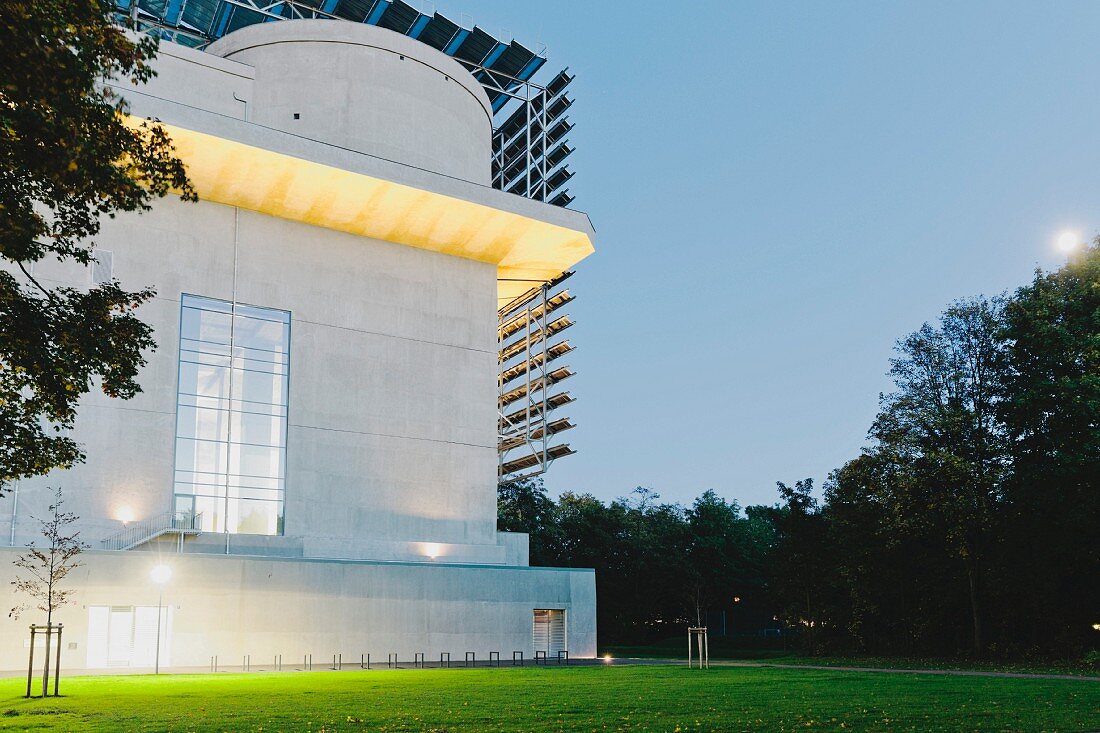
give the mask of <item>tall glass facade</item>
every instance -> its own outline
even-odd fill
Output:
[[[182,298],[175,462],[175,511],[201,512],[203,531],[275,535],[283,532],[289,364],[290,313],[185,294]]]

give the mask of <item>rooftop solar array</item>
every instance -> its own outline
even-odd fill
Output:
[[[278,2],[263,0],[113,0],[120,14],[132,17],[142,29],[181,44],[198,47],[248,25],[287,19],[328,18],[363,23],[395,31],[435,48],[461,62],[485,88],[495,113],[492,170],[494,187],[515,194],[565,207],[574,200],[566,187],[573,174],[565,160],[574,150],[564,138],[572,127],[566,114],[572,102],[567,89],[573,77],[563,70],[542,86],[531,81],[548,59],[514,40],[502,41],[475,25],[468,29],[438,13],[424,13],[402,0],[289,0]]]

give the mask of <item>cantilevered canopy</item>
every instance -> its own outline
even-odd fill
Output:
[[[489,204],[306,159],[236,140],[164,123],[201,199],[314,225],[496,265],[498,269],[498,296],[503,302],[523,294],[536,282],[552,280],[594,251],[588,217],[484,187],[475,187],[478,197],[489,200]],[[558,223],[566,216],[575,227]],[[463,188],[461,183],[448,182],[452,187]]]

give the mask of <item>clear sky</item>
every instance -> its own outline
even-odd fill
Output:
[[[598,234],[597,253],[581,264],[570,285],[575,293],[571,390],[579,400],[568,411],[579,425],[568,437],[580,454],[555,463],[545,480],[553,492],[572,488],[609,499],[646,484],[669,500],[687,502],[708,488],[743,504],[775,502],[774,481],[813,477],[816,483],[859,451],[875,411],[894,341],[936,315],[952,298],[1011,289],[1027,281],[1036,267],[1053,268],[1061,262],[1052,240],[1067,227],[1091,238],[1100,228],[1099,2],[725,2],[445,0],[435,6],[457,20],[464,13],[488,31],[546,44],[550,60],[539,79],[566,65],[575,73],[573,206],[590,213]]]

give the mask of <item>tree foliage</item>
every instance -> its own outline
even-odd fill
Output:
[[[975,652],[984,649],[983,570],[1001,500],[1007,460],[1005,433],[996,413],[1002,391],[1001,365],[1004,347],[998,335],[1004,303],[980,298],[951,304],[935,326],[928,324],[899,342],[890,372],[898,389],[883,398],[880,411],[870,432],[875,442],[872,449],[897,467],[890,480],[877,485],[883,500],[893,510],[884,518],[897,532],[926,531],[937,534],[942,545],[963,563],[971,612],[972,639]]]
[[[823,641],[838,648],[883,653],[949,654],[962,650],[1011,656],[1081,655],[1099,642],[1093,626],[1100,603],[1100,549],[1095,539],[1100,523],[1100,240],[1056,272],[1037,272],[1032,282],[1006,298],[965,300],[949,306],[938,321],[901,340],[890,372],[897,389],[883,398],[864,453],[830,475],[819,517],[826,530],[819,581],[825,588]],[[779,557],[801,544],[819,543],[817,528],[783,534],[776,553]],[[790,571],[772,577],[773,584],[789,593],[802,581]]]
[[[498,528],[531,533],[531,561],[533,565],[596,568],[598,622],[602,638],[637,641],[680,630],[675,624],[705,620],[709,615],[732,609],[736,597],[753,609],[766,608],[762,579],[767,529],[766,521],[742,514],[740,508],[708,490],[689,507],[662,502],[654,491],[639,486],[628,496],[606,503],[589,494],[565,492],[555,501],[550,499],[539,479],[500,484]]]
[[[187,200],[195,199],[182,162],[176,158],[166,130],[154,121],[129,118],[127,103],[110,84],[141,84],[150,79],[157,41],[147,36],[136,40],[114,21],[109,0],[34,0],[6,4],[0,18],[0,219],[0,255],[10,267],[0,271],[0,486],[82,460],[81,448],[65,434],[74,424],[78,402],[97,378],[104,394],[127,399],[141,390],[134,378],[145,362],[141,352],[154,346],[151,329],[135,317],[135,308],[155,295],[151,287],[127,292],[114,280],[87,288],[53,286],[34,276],[35,264],[45,260],[70,261],[87,266],[93,261],[102,216],[148,209],[152,200],[174,190]]]
[[[600,632],[604,640],[625,641],[656,635],[681,635],[685,623],[713,622],[734,596],[748,601],[740,632],[780,626],[809,652],[923,655],[986,654],[1015,658],[1080,657],[1100,647],[1100,542],[1100,239],[1056,272],[1037,272],[1032,282],[1006,297],[953,302],[938,319],[900,340],[889,372],[896,388],[882,397],[865,450],[829,475],[819,498],[810,479],[778,485],[779,503],[745,508],[707,491],[689,507],[662,503],[650,489],[606,504],[591,496],[566,493],[556,503],[533,481],[538,511],[524,510],[523,530],[551,538],[532,556],[533,562],[596,568]]]
[[[1006,623],[1006,634],[1018,644],[1038,649],[1053,643],[1070,648],[1080,647],[1083,636],[1100,637],[1091,627],[1100,621],[1100,467],[1100,239],[1060,269],[1052,273],[1037,272],[1031,284],[1019,290],[1007,305],[1001,337],[1005,343],[1005,396],[999,408],[1011,442],[1011,474],[1007,483],[1004,537],[1020,539],[1006,544],[1005,566],[1012,569],[1012,582],[1006,586],[1005,602],[1022,612]]]

